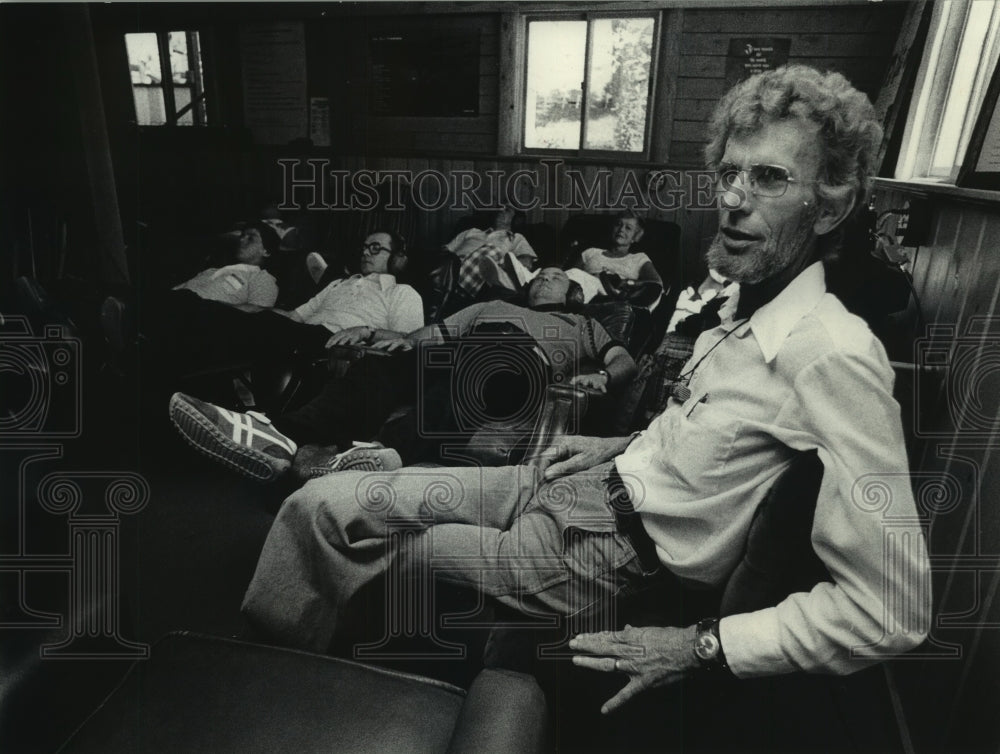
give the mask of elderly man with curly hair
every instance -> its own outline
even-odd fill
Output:
[[[625,438],[567,437],[557,442],[544,472],[522,467],[483,469],[401,469],[390,474],[347,473],[313,481],[286,500],[269,535],[243,606],[254,625],[283,642],[322,650],[328,646],[343,607],[360,588],[393,567],[412,575],[428,572],[481,591],[517,609],[574,616],[604,609],[616,597],[642,588],[653,572],[672,586],[677,598],[722,588],[742,555],[755,509],[798,452],[816,451],[824,469],[810,539],[830,579],[786,598],[773,607],[724,617],[709,614],[695,624],[579,634],[570,642],[576,664],[629,677],[623,688],[602,709],[609,713],[642,691],[713,669],[743,678],[799,672],[846,674],[919,645],[927,633],[930,609],[929,562],[910,485],[899,406],[892,397],[893,373],[883,348],[863,322],[826,290],[823,259],[832,249],[839,228],[864,201],[882,133],[869,100],[839,74],[792,65],[742,81],[722,99],[712,119],[708,161],[716,171],[720,226],[708,252],[708,265],[741,286],[720,313],[721,325],[701,335],[666,410],[644,431]],[[877,478],[887,503],[877,511],[856,498],[859,480]],[[401,521],[409,526],[407,538],[392,534]],[[892,538],[885,533],[885,520],[893,520]]]

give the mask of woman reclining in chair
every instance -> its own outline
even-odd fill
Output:
[[[568,272],[573,280],[581,285],[588,301],[595,296],[602,295],[633,300],[637,290],[637,283],[642,290],[641,305],[655,304],[663,290],[663,282],[648,255],[631,249],[643,237],[644,229],[641,219],[631,212],[625,212],[620,215],[611,233],[612,243],[609,249],[593,247],[584,250],[577,261]]]

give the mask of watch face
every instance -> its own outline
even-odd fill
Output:
[[[702,660],[709,661],[715,659],[718,654],[720,647],[720,643],[713,633],[707,631],[697,635],[695,642],[694,650],[697,657]]]

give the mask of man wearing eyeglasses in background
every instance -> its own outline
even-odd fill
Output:
[[[424,324],[422,299],[411,286],[398,283],[393,273],[405,266],[405,243],[401,237],[389,231],[377,230],[366,237],[362,246],[357,273],[330,282],[312,298],[292,311],[257,306],[233,307],[204,302],[195,318],[175,336],[182,347],[174,349],[160,371],[165,387],[176,389],[176,380],[194,370],[208,370],[215,366],[225,367],[235,363],[248,363],[254,366],[263,385],[266,381],[264,374],[295,353],[320,354],[324,348],[341,343],[357,343],[374,332],[390,337],[395,333],[415,331]]]
[[[368,235],[362,245],[358,273],[329,283],[314,297],[290,312],[279,312],[300,323],[322,326],[332,334],[327,345],[354,344],[372,338],[373,328],[377,340],[390,337],[399,332],[412,332],[423,325],[423,306],[419,294],[409,285],[399,284],[389,269],[397,269],[398,260],[405,256],[403,239],[394,233],[379,230]]]
[[[837,247],[837,229],[865,199],[882,133],[870,101],[839,74],[788,65],[740,83],[722,99],[710,123],[709,165],[718,169],[719,230],[707,254],[708,266],[741,286],[719,313],[721,325],[702,334],[665,410],[638,436],[615,438],[567,437],[555,442],[546,471],[516,467],[497,469],[400,470],[393,475],[331,475],[311,483],[285,501],[266,542],[243,606],[256,627],[285,643],[325,651],[344,605],[363,586],[401,563],[480,591],[523,612],[607,615],[614,598],[643,589],[656,573],[663,599],[679,604],[714,604],[744,553],[752,518],[768,491],[800,451],[817,451],[824,470],[811,533],[811,543],[830,578],[771,607],[720,618],[717,612],[684,617],[682,624],[580,634],[569,643],[577,666],[622,676],[623,688],[602,707],[610,713],[642,691],[707,671],[744,678],[799,672],[847,674],[921,643],[930,620],[929,562],[910,484],[899,406],[892,397],[893,374],[884,349],[867,327],[826,290],[823,258]],[[389,517],[423,532],[412,548],[393,550]],[[862,494],[865,482],[877,482],[879,506]],[[436,489],[450,479],[449,496]]]

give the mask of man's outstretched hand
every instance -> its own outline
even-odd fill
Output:
[[[407,351],[412,350],[413,344],[406,338],[392,338],[377,341],[371,344],[371,348],[379,351],[383,351],[393,353],[399,351]]]
[[[630,677],[628,683],[601,707],[602,714],[610,714],[644,690],[666,686],[676,682],[700,666],[693,652],[695,627],[682,628],[670,627],[634,627],[626,625],[623,631],[580,634],[570,641],[569,647],[576,652],[572,660],[575,665],[600,671],[625,673]]]
[[[346,328],[335,333],[329,338],[326,344],[327,349],[337,346],[343,346],[363,344],[366,340],[372,336],[374,328],[367,326],[357,326],[355,327]]]
[[[545,480],[550,480],[588,469],[613,458],[623,452],[631,440],[631,437],[611,438],[604,438],[580,436],[564,436],[557,439],[542,455],[542,466]]]

